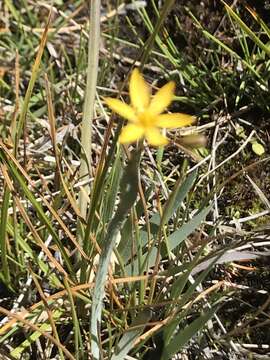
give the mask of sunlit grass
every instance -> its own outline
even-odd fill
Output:
[[[0,220],[1,284],[3,291],[0,300],[0,354],[10,354],[12,359],[45,358],[75,359],[104,358],[119,360],[127,358],[142,359],[150,358],[171,359],[187,350],[193,358],[198,350],[246,356],[245,344],[254,344],[254,329],[262,327],[267,315],[269,285],[266,280],[260,288],[255,282],[267,278],[267,272],[260,258],[269,247],[265,224],[269,218],[267,124],[269,108],[269,51],[269,27],[252,8],[224,6],[220,12],[221,28],[214,32],[201,20],[190,2],[176,15],[173,1],[164,1],[161,7],[155,2],[105,2],[99,9],[99,2],[92,2],[101,12],[100,21],[89,23],[89,9],[84,1],[43,3],[24,0],[19,6],[8,0],[1,4],[0,49],[0,130],[0,192],[1,214]],[[189,113],[199,119],[188,128],[175,129],[176,126],[156,126],[168,129],[160,135],[169,142],[160,141],[134,142],[147,134],[136,136],[130,130],[125,140],[123,134],[128,125],[108,109],[108,105],[132,122],[133,118],[118,109],[131,99],[131,113],[143,104],[143,110],[151,108],[149,87],[162,98],[157,105],[163,110],[175,99],[168,111],[178,114]],[[197,46],[188,45],[190,31],[197,35]],[[138,74],[135,89],[128,89],[129,78]],[[182,33],[183,39],[179,42],[175,33]],[[182,24],[188,18],[189,30]],[[173,98],[174,82],[177,91]],[[149,121],[145,113],[142,121]],[[249,277],[256,284],[250,286]],[[185,39],[187,46],[180,47]]]

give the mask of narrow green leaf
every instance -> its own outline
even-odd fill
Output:
[[[104,194],[103,200],[104,204],[104,210],[102,216],[103,223],[108,223],[108,222],[112,217],[115,206],[118,191],[121,178],[122,174],[122,162],[120,154],[122,154],[121,153],[118,149],[116,156],[114,163],[113,161],[112,169],[105,187],[107,189],[105,193]]]
[[[10,284],[10,274],[7,257],[7,232],[8,212],[10,196],[10,192],[7,187],[5,185],[4,190],[2,203],[1,212],[0,234],[1,257],[2,269],[4,278],[7,285],[8,287]]]
[[[196,279],[194,283],[189,286],[186,292],[182,294],[182,292],[188,281],[191,273],[198,261],[203,251],[205,246],[202,246],[199,250],[191,263],[187,264],[183,264],[183,274],[179,276],[179,278],[172,284],[170,292],[171,292],[171,300],[177,300],[181,296],[181,300],[177,305],[173,305],[167,309],[167,315],[169,317],[170,311],[174,311],[173,307],[180,309],[189,301],[191,301],[197,288],[210,271],[211,267],[208,268],[201,276]],[[189,309],[184,310],[186,311],[181,311],[179,315],[175,317],[175,318],[164,330],[164,334],[163,336],[165,344],[168,343],[176,328],[188,313]]]
[[[193,269],[199,260],[200,257],[205,247],[206,246],[202,246],[198,251],[196,255],[193,260],[189,263],[182,265],[186,268],[183,272],[183,274],[178,277],[173,283],[170,290],[171,294],[171,298],[172,300],[176,300],[181,294],[184,288]]]
[[[127,330],[123,335],[118,343],[115,348],[115,352],[112,357],[111,360],[123,360],[128,353],[133,347],[136,340],[139,337],[148,321],[150,320],[151,316],[151,311],[149,310],[144,310],[135,318],[130,327],[135,327],[135,329],[131,330]]]
[[[17,129],[15,145],[15,153],[16,155],[19,140],[21,136],[23,128],[25,124],[28,108],[31,98],[35,83],[36,82],[42,57],[44,49],[46,44],[48,31],[49,26],[51,17],[51,13],[50,13],[44,30],[42,36],[38,51],[35,60],[32,70],[30,79],[24,99],[23,105],[20,114],[17,126]]]
[[[162,227],[172,216],[182,203],[191,188],[192,187],[197,176],[197,170],[195,170],[182,182],[181,178],[177,181],[165,205],[163,215],[161,221],[160,227]]]
[[[67,290],[69,300],[71,308],[72,319],[74,332],[74,341],[75,349],[76,353],[80,359],[83,359],[83,348],[82,335],[81,333],[79,320],[77,314],[76,305],[74,302],[73,296],[70,287],[69,283],[65,277],[64,280],[64,284]]]
[[[269,27],[263,20],[253,9],[248,6],[246,6],[247,9],[253,17],[258,23],[261,27],[264,32],[266,33],[270,40],[270,29]],[[265,46],[269,46],[269,42],[268,44]]]
[[[210,320],[217,310],[214,306],[212,309],[195,320],[189,325],[182,330],[179,331],[179,332],[168,345],[164,348],[161,359],[164,360],[168,360],[172,359],[173,354],[174,355],[182,349],[193,336],[195,336],[198,331],[202,329],[207,322],[209,320]]]
[[[104,243],[95,280],[95,285],[93,294],[90,329],[91,337],[91,348],[93,359],[100,360],[99,328],[101,321],[103,303],[103,299],[105,294],[105,286],[111,255],[115,245],[118,234],[123,223],[132,206],[133,206],[137,198],[138,190],[138,170],[140,162],[141,150],[139,149],[134,151],[125,169],[124,170],[120,185],[120,200],[116,211],[108,226],[107,232],[103,243]]]
[[[255,32],[250,29],[242,20],[236,13],[232,8],[223,1],[222,2],[224,3],[226,10],[230,16],[234,19],[240,28],[253,40],[256,45],[260,48],[269,56],[270,56],[270,48],[262,42]]]
[[[51,332],[51,325],[48,323],[44,322],[40,327],[40,331],[36,331],[29,335],[26,340],[24,340],[21,344],[11,351],[10,355],[15,359],[21,359],[22,354],[25,350],[31,346],[31,344],[35,342],[39,338],[42,336],[42,332]],[[59,319],[62,315],[63,314],[63,310],[57,310],[53,311],[53,317],[55,321]]]
[[[20,174],[15,164],[10,161],[6,159],[6,157],[4,153],[0,151],[0,157],[5,162],[9,169],[12,176],[19,185],[21,190],[28,199],[35,209],[41,222],[46,226],[46,228],[51,235],[58,246],[60,251],[62,255],[65,260],[65,263],[70,273],[74,275],[73,267],[71,265],[69,256],[67,254],[65,249],[56,232],[52,223],[49,218],[45,213],[42,208],[42,204],[39,203],[32,192],[29,188],[25,181],[24,177]]]
[[[22,236],[18,233],[15,235],[17,235],[16,239],[21,250],[25,252],[26,255],[36,263],[38,267],[44,274],[52,283],[56,288],[61,288],[62,286],[62,279],[61,281],[59,280],[54,272],[52,272],[47,263],[46,263],[36,255],[36,254],[31,248]],[[10,236],[14,237],[14,230],[10,223],[8,223],[7,226],[7,230]]]
[[[137,248],[132,246],[133,238],[133,233],[134,227],[132,222],[132,218],[129,216],[125,222],[123,227],[121,231],[121,240],[117,250],[123,264],[126,264],[131,258],[134,259],[134,256],[137,255]],[[159,229],[160,219],[160,215],[156,212],[149,221],[150,235],[153,238],[155,238],[157,234]],[[147,225],[142,227],[139,233],[141,247],[143,248],[147,245],[149,240],[148,238]],[[139,200],[135,207],[134,207],[138,218],[144,215],[144,209],[141,201]],[[145,196],[145,200],[147,200],[153,190],[151,185],[151,187],[147,189]],[[134,275],[137,274],[138,276],[138,264],[134,264],[137,272],[136,273],[134,269]]]
[[[236,59],[239,60],[259,79],[260,83],[264,85],[264,86],[268,86],[267,82],[264,79],[259,73],[256,68],[255,65],[251,65],[250,63],[245,60],[232,49],[216,37],[206,30],[205,30],[196,17],[192,14],[188,8],[186,8],[187,11],[190,15],[198,27],[206,37],[215,43],[219,46]]]
[[[197,228],[206,217],[210,211],[213,205],[209,205],[209,206],[205,208],[202,210],[189,221],[181,226],[181,228],[177,230],[168,237],[167,242],[170,251],[171,250],[172,250],[179,245]]]

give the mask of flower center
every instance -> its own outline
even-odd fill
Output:
[[[146,128],[152,127],[155,126],[155,116],[154,116],[146,110],[147,111],[145,111],[138,113],[138,120],[141,125]]]

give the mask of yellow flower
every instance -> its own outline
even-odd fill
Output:
[[[172,101],[174,96],[175,84],[172,80],[169,82],[160,89],[157,92],[151,99],[151,91],[149,86],[145,81],[138,69],[134,69],[131,75],[129,86],[129,90],[131,105],[114,98],[105,98],[105,102],[111,109],[113,111],[129,121],[129,123],[123,128],[118,141],[123,144],[131,143],[142,138],[146,138],[149,144],[155,146],[160,146],[168,144],[168,139],[160,133],[159,128],[177,128],[189,125],[196,119],[189,115],[181,113],[162,114]]]

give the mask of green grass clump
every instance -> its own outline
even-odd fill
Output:
[[[256,354],[269,355],[267,331],[270,287],[267,270],[269,201],[268,193],[269,63],[269,24],[254,9],[241,5],[211,4],[204,0],[204,6],[166,0],[162,2],[91,1],[91,10],[84,1],[54,1],[50,4],[28,0],[17,2],[7,0],[0,4],[0,205],[0,286],[0,356],[13,359],[173,359],[176,355],[197,358],[200,354],[243,359],[256,358]],[[194,126],[166,132],[170,142],[166,148],[155,148],[140,144],[121,145],[117,142],[124,121],[110,111],[103,100],[107,96],[127,100],[129,75],[134,67],[140,68],[154,92],[171,79],[176,82],[177,90],[171,112],[185,112],[198,117]],[[260,328],[260,340],[255,336]],[[206,21],[213,14],[213,22]]]

